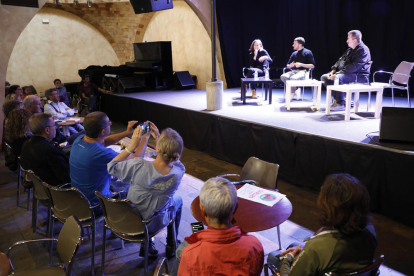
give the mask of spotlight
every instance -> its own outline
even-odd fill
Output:
[[[92,6],[92,2],[93,1],[89,0],[87,2],[88,7],[91,8]]]

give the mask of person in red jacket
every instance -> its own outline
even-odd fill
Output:
[[[176,251],[176,259],[170,275],[205,275],[206,270],[211,275],[260,275],[264,264],[264,253],[262,245],[256,237],[246,234],[240,227],[232,226],[230,222],[237,204],[237,191],[233,184],[226,179],[217,177],[207,180],[200,192],[200,208],[209,228],[195,233],[188,237],[181,244]]]

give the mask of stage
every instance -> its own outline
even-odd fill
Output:
[[[111,120],[125,123],[129,120],[152,121],[161,129],[168,127],[176,129],[182,136],[186,147],[192,149],[205,152],[217,158],[242,166],[251,155],[280,165],[280,177],[294,184],[318,191],[327,174],[344,172],[352,174],[366,184],[371,196],[371,208],[375,211],[400,221],[412,227],[414,223],[411,213],[410,195],[414,192],[411,170],[414,166],[414,145],[377,144],[380,119],[374,119],[375,95],[371,99],[372,107],[366,113],[367,94],[361,92],[359,114],[351,114],[351,121],[344,121],[344,112],[332,112],[330,116],[325,115],[325,91],[322,92],[321,113],[312,108],[311,90],[307,87],[304,101],[292,100],[290,112],[286,110],[282,89],[273,89],[273,102],[270,106],[262,97],[261,88],[257,91],[258,99],[252,99],[249,93],[246,106],[242,104],[237,89],[228,89],[223,92],[223,110],[213,111],[206,111],[206,91],[200,90],[148,92],[121,94],[102,94],[101,110],[106,112]],[[396,106],[407,107],[406,99],[396,97]],[[392,106],[390,97],[384,97],[383,106]],[[367,138],[367,133],[374,139]]]

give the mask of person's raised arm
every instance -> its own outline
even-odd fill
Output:
[[[157,140],[160,136],[160,134],[158,128],[151,122],[149,122],[151,131],[145,134],[142,138],[142,140],[138,147],[138,148],[135,152],[134,157],[144,157],[148,142],[148,141],[150,134]]]
[[[116,134],[111,135],[104,138],[104,147],[115,144],[116,143],[120,140],[124,138],[129,135],[131,135],[134,131],[133,127],[136,122],[137,124],[137,121],[129,121],[128,124],[127,129],[123,132]]]
[[[123,161],[127,159],[131,154],[132,153],[134,153],[139,145],[140,145],[141,139],[142,128],[138,126],[133,133],[133,135],[131,139],[131,143],[127,148],[126,146],[125,150],[118,154],[112,161]]]

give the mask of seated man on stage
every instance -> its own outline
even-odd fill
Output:
[[[302,37],[296,37],[292,46],[295,51],[291,55],[287,64],[287,68],[292,70],[281,75],[280,79],[286,84],[286,80],[301,80],[305,79],[306,69],[314,69],[315,61],[312,52],[304,47],[305,43],[305,39]],[[296,94],[298,101],[300,97],[300,88],[296,91],[296,87],[292,87],[290,93],[291,94],[286,96],[288,97],[290,96],[292,100],[295,94]],[[288,93],[288,91],[285,92]]]
[[[33,136],[23,144],[21,155],[21,164],[24,169],[31,170],[43,181],[54,186],[72,182],[69,175],[69,159],[63,150],[51,143],[56,134],[56,126],[50,114],[40,113],[32,115],[29,121],[29,125],[32,132]]]
[[[237,191],[235,187],[229,180],[217,177],[207,180],[200,192],[200,209],[208,224],[208,228],[195,233],[188,237],[181,244],[176,251],[176,258],[170,275],[204,275],[207,270],[210,275],[260,275],[264,264],[264,253],[263,248],[259,240],[255,237],[247,234],[240,228],[236,226],[232,226],[230,222],[237,204]]]
[[[47,104],[45,104],[44,108],[44,112],[50,114],[55,118],[53,119],[63,119],[65,118],[74,116],[74,111],[70,108],[63,102],[60,102],[60,97],[56,89],[55,88],[51,88],[47,90],[46,89],[45,95],[48,99],[49,100]],[[84,130],[84,127],[80,124],[78,123],[68,127],[69,129],[70,135],[72,135]]]
[[[100,88],[96,85],[95,84],[90,82],[90,78],[89,75],[85,75],[82,77],[82,81],[78,89],[79,89],[79,94],[82,100],[83,104],[84,104],[88,105],[89,111],[88,109],[88,113],[94,111],[95,111],[96,101],[96,93],[97,91],[104,92],[111,92]]]
[[[331,67],[332,71],[326,74],[322,75],[321,79],[324,83],[325,86],[334,84],[339,85],[357,82],[366,83],[369,76],[371,64],[371,57],[369,48],[362,42],[362,33],[358,30],[352,30],[348,32],[347,43],[349,47],[346,51],[335,64],[335,65]],[[345,96],[343,92],[332,91],[332,96],[334,97],[335,101],[331,107],[331,110],[336,111],[345,110]]]
[[[109,197],[113,197],[110,188],[114,191],[124,190],[127,191],[128,186],[121,182],[111,182],[111,176],[107,170],[107,164],[119,154],[106,146],[108,146],[116,143],[123,138],[133,133],[133,126],[138,121],[129,121],[126,131],[116,134],[110,135],[111,127],[112,123],[105,113],[97,111],[89,114],[85,117],[84,123],[85,133],[78,136],[73,143],[70,158],[70,174],[72,182],[72,186],[80,190],[88,199],[92,205],[100,204],[94,192],[98,191],[103,195]],[[95,208],[95,212],[101,213],[103,211]]]

